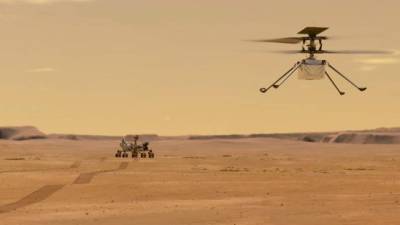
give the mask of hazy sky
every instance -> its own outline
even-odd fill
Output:
[[[340,97],[326,78],[320,81],[305,81],[292,79],[279,89],[263,95],[258,92],[259,88],[272,82],[298,60],[305,56],[271,54],[268,50],[289,49],[300,49],[299,45],[288,45],[249,43],[241,40],[260,38],[271,38],[294,35],[305,26],[330,26],[329,30],[324,34],[338,37],[324,44],[327,49],[379,49],[400,50],[400,0],[292,1],[287,0],[271,1],[200,0],[196,1],[178,0],[0,0],[0,72],[1,76],[0,89],[1,98],[0,125],[34,125],[47,132],[103,134],[156,133],[167,135],[310,131],[369,128],[400,125],[400,72],[400,55],[372,56],[329,55],[322,56],[358,83],[368,86],[368,92],[360,93],[336,76],[336,81],[348,94]]]

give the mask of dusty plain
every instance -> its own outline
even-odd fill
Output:
[[[161,140],[150,143],[156,154],[156,159],[114,159],[114,153],[119,143],[115,140],[72,140],[52,139],[19,141],[0,141],[0,225],[70,225],[74,224],[89,225],[115,225],[119,224],[156,225],[174,224],[179,225],[199,224],[238,225],[286,225],[290,224],[303,225],[353,225],[400,224],[400,145],[310,143],[269,138],[247,138],[234,140]]]

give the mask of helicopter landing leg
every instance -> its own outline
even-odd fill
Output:
[[[327,76],[330,81],[334,86],[340,95],[344,95],[346,93],[342,91],[341,91],[335,83],[329,74],[325,71],[326,76]]]
[[[353,82],[340,72],[333,66],[329,63],[328,64],[331,69],[332,69],[338,74],[351,84],[355,87],[360,91],[364,91],[368,88],[364,87],[360,87]]]
[[[294,68],[282,81],[282,82],[279,83],[281,84],[277,84],[273,85],[274,88],[278,88],[285,82],[286,82],[287,79],[292,76],[294,72],[298,69],[301,64],[301,62],[297,62],[297,64]]]
[[[291,72],[293,73],[298,67],[298,66],[302,63],[298,62],[292,67],[278,79],[276,81],[266,88],[260,88],[260,92],[265,93],[271,88],[273,87],[275,88],[279,88],[277,87],[281,86],[276,84]],[[290,73],[289,77],[291,75]],[[285,81],[287,79],[286,77]],[[282,81],[281,85],[283,83]]]

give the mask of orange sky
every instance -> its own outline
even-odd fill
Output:
[[[399,12],[400,2],[384,0],[324,1],[265,1],[205,0],[199,1],[177,0],[94,0],[90,1],[68,0],[0,0],[0,25],[1,29],[0,54],[1,93],[0,125],[34,125],[46,132],[102,134],[155,133],[167,135],[311,131],[374,128],[384,126],[400,126],[399,81],[400,55],[380,56],[333,55],[322,56],[355,81],[368,87],[368,92],[360,93],[337,77],[338,85],[348,93],[344,96],[338,96],[328,80],[314,81],[290,80],[278,90],[262,95],[257,91],[260,87],[270,83],[284,72],[304,55],[280,55],[263,51],[282,49],[297,49],[301,46],[252,43],[241,41],[248,39],[281,37],[294,35],[305,26],[330,26],[329,30],[324,34],[338,37],[324,44],[327,49],[377,49],[400,50]]]

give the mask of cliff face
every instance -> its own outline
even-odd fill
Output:
[[[400,144],[400,133],[388,132],[389,133],[384,132],[380,133],[376,132],[372,133],[356,132],[345,132],[343,133],[339,133],[336,135],[330,138],[329,142],[332,143],[340,143],[361,144]]]
[[[22,127],[0,127],[0,139],[11,140],[17,140],[17,141],[33,139],[43,139],[47,138],[46,134],[45,134],[36,128],[31,126],[24,126]]]

